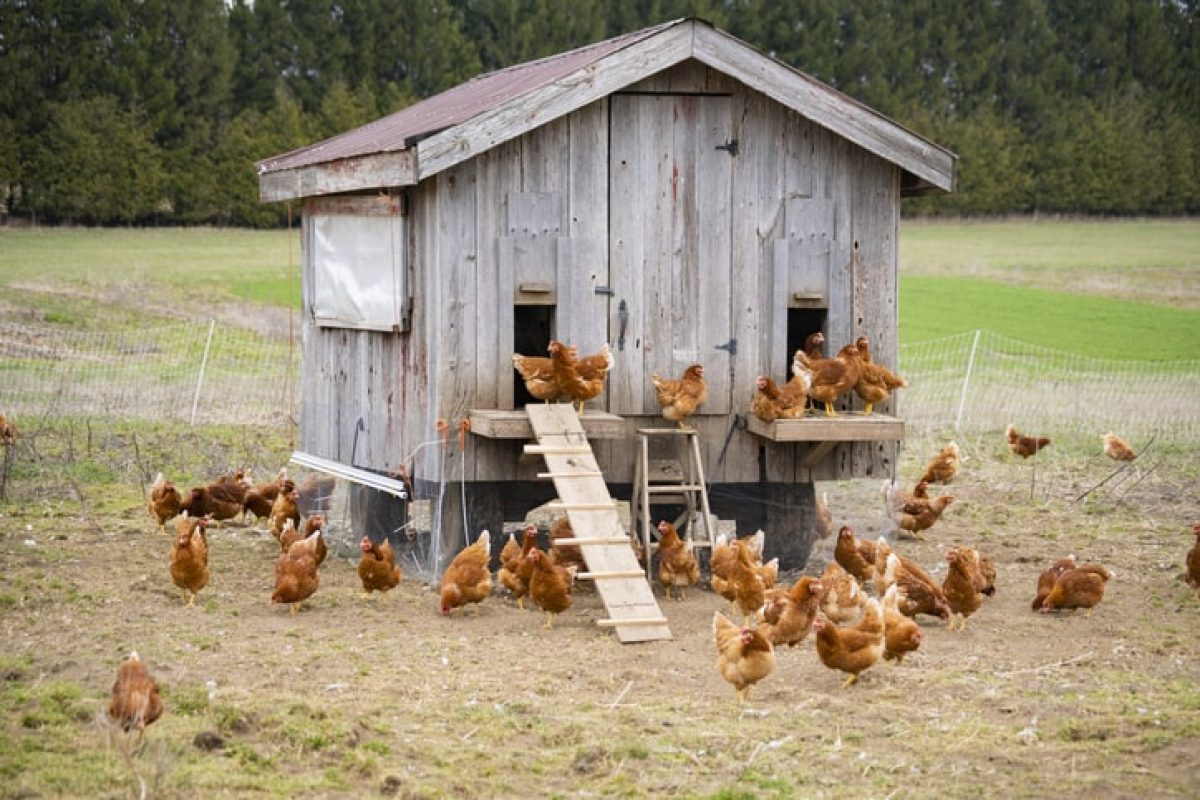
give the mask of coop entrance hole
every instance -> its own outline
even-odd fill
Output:
[[[516,353],[532,356],[548,356],[548,349],[552,336],[554,316],[554,306],[544,305],[515,305],[514,310],[514,348]],[[528,392],[520,375],[514,371],[514,408],[519,408],[531,402],[539,402]]]
[[[784,381],[791,378],[791,365],[795,352],[803,347],[805,339],[814,332],[823,331],[827,316],[827,309],[821,308],[789,308],[787,322],[787,347],[783,372]],[[825,356],[831,356],[827,341]]]

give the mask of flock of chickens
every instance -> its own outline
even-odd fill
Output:
[[[757,378],[751,409],[756,416],[766,422],[804,417],[810,400],[824,404],[825,416],[837,416],[832,406],[843,395],[853,392],[864,402],[864,415],[870,415],[875,404],[885,401],[893,391],[907,385],[903,378],[871,360],[868,337],[860,336],[854,343],[845,345],[832,359],[821,355],[825,339],[822,333],[816,332],[806,337],[803,348],[795,352],[791,366],[791,378],[780,387],[770,376],[762,375]]]
[[[275,565],[275,589],[270,602],[290,604],[293,615],[301,602],[315,593],[319,584],[318,568],[328,555],[322,533],[325,517],[320,513],[301,514],[301,509],[325,509],[334,480],[312,476],[299,486],[282,469],[275,479],[255,486],[247,478],[243,469],[208,484],[191,488],[185,496],[160,474],[152,485],[147,509],[164,533],[166,522],[177,517],[175,538],[169,555],[170,573],[174,584],[187,594],[187,605],[193,605],[198,592],[209,582],[207,529],[210,524],[250,514],[267,521],[267,528],[280,545],[280,554]],[[357,569],[365,595],[394,589],[402,577],[387,540],[378,545],[365,535],[360,544],[362,556]]]
[[[807,337],[802,348],[795,353],[791,367],[792,377],[781,386],[771,376],[761,375],[757,379],[750,410],[763,421],[800,418],[806,414],[810,402],[823,404],[826,416],[837,416],[832,405],[843,395],[853,391],[864,403],[864,414],[871,415],[874,405],[886,400],[894,390],[907,386],[904,379],[886,368],[871,361],[868,337],[863,336],[842,348],[833,359],[821,355],[825,339],[822,333],[816,332]],[[581,414],[587,401],[596,397],[603,391],[608,373],[614,362],[610,347],[606,344],[594,355],[579,357],[575,347],[554,340],[548,347],[549,356],[512,355],[513,364],[531,395],[545,402],[569,400],[577,403]],[[703,364],[692,364],[679,379],[667,379],[655,374],[651,378],[663,417],[680,425],[706,400],[707,392]]]
[[[514,354],[512,358],[513,364],[531,395],[546,402],[567,400],[578,403],[579,414],[583,413],[586,402],[596,397],[603,391],[608,373],[614,362],[610,346],[606,343],[596,355],[579,357],[577,348],[553,340],[548,347],[549,357]],[[707,397],[707,385],[702,364],[694,364],[687,367],[679,379],[663,378],[656,374],[652,374],[652,381],[663,416],[683,427],[685,419],[694,413]]]
[[[775,670],[777,647],[796,647],[813,631],[817,655],[825,667],[848,674],[843,688],[880,661],[900,663],[924,641],[918,618],[924,614],[947,621],[948,630],[961,630],[995,590],[996,569],[989,555],[963,545],[946,550],[947,573],[940,584],[912,559],[892,549],[886,538],[860,539],[845,525],[837,533],[833,560],[819,577],[803,576],[789,586],[778,585],[778,560],[763,563],[764,532],[731,540],[719,536],[711,555],[710,588],[730,603],[730,617],[718,610],[712,618],[718,671],[745,702],[752,687]],[[275,480],[253,486],[242,470],[182,494],[160,474],[152,486],[147,508],[164,533],[167,521],[178,518],[169,560],[170,575],[190,606],[209,580],[206,530],[212,523],[250,514],[262,519],[280,544],[271,603],[290,603],[292,612],[318,589],[320,565],[326,558],[322,513],[301,514],[302,508],[320,511],[333,479],[310,478],[298,487],[282,469]],[[759,378],[754,413],[773,419],[801,415],[808,396],[825,404],[829,416],[838,392],[856,389],[869,408],[904,382],[880,367],[878,392],[859,389],[872,366],[864,337],[832,359],[820,358],[821,335],[815,334],[795,357],[792,379],[782,388],[766,377]],[[498,580],[522,609],[527,599],[546,614],[545,628],[571,606],[575,574],[586,567],[578,547],[555,541],[574,538],[567,517],[560,517],[551,528],[549,549],[538,548],[538,527],[527,524],[519,538],[510,534],[499,555]],[[578,359],[574,349],[555,342],[546,360],[514,355],[514,363],[538,399],[585,401],[599,394],[613,357],[606,347],[594,356]],[[953,441],[930,461],[911,491],[887,499],[889,513],[903,537],[921,538],[955,499],[951,494],[930,497],[930,485],[951,483],[959,471],[959,449]],[[1055,560],[1039,576],[1031,610],[1092,609],[1100,603],[1113,572],[1098,563],[1079,563],[1072,554]],[[439,584],[441,613],[484,602],[493,592],[490,533],[486,530],[447,565]],[[125,730],[139,735],[164,712],[157,684],[135,651],[120,665],[108,713]],[[701,570],[690,540],[683,539],[669,522],[658,525],[657,575],[667,597],[685,599],[687,588],[700,583]],[[676,382],[653,376],[665,417],[681,424],[704,399],[703,366],[693,365]],[[402,577],[388,542],[377,544],[363,536],[358,572],[366,596],[395,588]],[[1051,438],[1024,435],[1010,425],[1004,435],[1010,451],[1025,459],[1051,445]],[[1137,454],[1114,433],[1103,435],[1104,452],[1115,461],[1132,461]],[[1200,591],[1200,524],[1194,525],[1196,541],[1187,556],[1187,582]],[[825,536],[833,531],[828,501],[818,503],[818,528]],[[640,544],[631,537],[630,545],[640,562]],[[741,625],[729,618],[741,612]]]
[[[914,560],[893,550],[884,536],[873,542],[857,538],[850,526],[842,526],[837,535],[833,560],[819,578],[804,576],[787,588],[773,586],[774,570],[756,563],[754,553],[761,553],[761,534],[722,545],[731,555],[714,550],[712,586],[744,614],[741,627],[718,611],[713,620],[718,672],[736,689],[740,701],[747,699],[750,687],[774,671],[778,645],[796,646],[813,630],[817,655],[826,667],[848,674],[843,687],[853,684],[861,673],[883,660],[901,664],[906,654],[919,649],[924,639],[917,618],[924,614],[947,621],[947,630],[964,630],[968,620],[995,591],[996,572],[992,558],[972,547],[960,546],[946,550],[947,574],[939,584]],[[1088,614],[1102,599],[1111,571],[1097,563],[1077,564],[1073,555],[1055,560],[1039,577],[1032,610],[1087,609]],[[930,461],[912,491],[890,501],[889,510],[901,533],[918,538],[938,520],[954,496],[929,497],[929,484],[949,484],[959,472],[959,450],[953,441]],[[1011,451],[1026,458],[1049,444],[1049,438],[1023,436],[1010,426],[1006,435]],[[1200,529],[1197,525],[1197,547],[1189,558],[1200,571]],[[832,520],[826,504],[818,504],[824,530]],[[731,572],[723,573],[726,557],[735,565]]]

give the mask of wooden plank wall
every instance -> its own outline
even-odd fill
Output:
[[[435,420],[445,418],[454,429],[470,407],[512,408],[513,307],[517,275],[504,267],[519,246],[555,262],[539,275],[554,277],[556,335],[592,353],[606,340],[616,347],[616,299],[595,291],[624,280],[634,297],[638,283],[658,276],[608,274],[609,252],[637,229],[609,230],[609,101],[605,99],[468,160],[410,189],[410,283],[414,302],[412,332],[395,335],[315,328],[306,313],[303,330],[305,389],[301,412],[303,448],[320,456],[347,460],[357,416],[365,416],[357,463],[390,469],[422,442],[433,438]],[[832,351],[862,332],[871,337],[873,357],[882,364],[896,364],[896,239],[899,210],[899,170],[719,73],[690,62],[634,86],[638,91],[707,91],[729,95],[733,136],[740,141],[728,191],[734,220],[729,234],[734,278],[726,293],[738,354],[727,362],[733,413],[748,413],[756,374],[785,378],[788,296],[823,278],[828,290],[827,340]],[[732,413],[697,417],[710,482],[815,480],[888,474],[895,459],[895,445],[845,445],[811,472],[798,466],[806,445],[768,445],[764,475],[760,475],[759,438],[732,428]],[[465,459],[445,463],[444,474],[469,480],[531,479],[538,465],[521,459],[519,443],[471,438]],[[611,482],[631,481],[636,428],[661,422],[653,417],[630,417],[628,439],[597,445],[597,457]],[[645,375],[614,375],[607,394],[590,407],[614,411],[610,396],[617,391],[641,394]],[[638,145],[640,131],[612,131],[613,158]],[[418,460],[418,473],[430,471],[437,459]],[[313,284],[306,248],[303,285]],[[663,263],[671,264],[671,242],[663,242]],[[613,214],[634,198],[613,198]],[[698,298],[724,303],[700,286]]]
[[[300,449],[320,456],[362,466],[391,469],[401,463],[401,432],[397,422],[405,418],[407,403],[401,388],[415,382],[405,380],[404,360],[418,338],[378,332],[320,327],[313,322],[311,289],[314,279],[312,227],[308,224],[309,214],[336,211],[352,212],[358,197],[311,199],[306,203],[302,232],[303,310],[301,332],[303,344],[302,366],[304,381],[300,399],[301,419]],[[360,416],[363,428],[354,439]]]

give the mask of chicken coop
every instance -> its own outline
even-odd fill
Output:
[[[663,427],[650,376],[677,376],[691,363],[705,365],[708,399],[693,417],[713,513],[746,533],[762,526],[785,567],[803,566],[814,534],[814,481],[892,476],[904,428],[889,399],[868,418],[843,398],[841,415],[764,424],[748,414],[758,374],[786,380],[793,353],[813,331],[823,331],[832,353],[861,334],[869,337],[875,362],[895,367],[897,344],[897,242],[901,197],[953,190],[956,156],[865,106],[699,19],[682,19],[486,74],[357,129],[258,163],[261,200],[296,202],[302,210],[303,355],[299,447],[314,456],[378,473],[406,472],[420,495],[436,492],[444,542],[461,547],[463,530],[492,529],[555,497],[555,487],[524,449],[533,434],[525,408],[532,401],[511,363],[513,352],[543,356],[553,339],[592,353],[608,342],[614,359],[603,394],[590,402],[580,420],[613,498],[630,497],[643,427]]]

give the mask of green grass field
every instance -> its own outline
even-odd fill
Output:
[[[911,343],[978,328],[992,330],[1030,343],[1094,357],[1139,360],[1194,360],[1200,333],[1200,241],[1200,221],[1189,220],[1085,221],[1023,221],[938,223],[906,222],[900,230],[901,342]]]
[[[1147,360],[1193,359],[1200,332],[1200,220],[1050,221],[1025,220],[994,222],[904,222],[900,231],[901,341],[911,343],[978,328],[992,330],[1030,343],[1096,357]],[[10,306],[36,311],[46,320],[89,329],[120,328],[142,325],[166,308],[205,315],[225,301],[247,301],[277,308],[299,305],[299,236],[297,232],[202,229],[37,229],[0,231],[0,270]]]
[[[990,330],[1030,343],[1091,357],[1130,360],[1195,360],[1200,339],[1200,311],[1084,294],[1074,294],[1022,287],[981,279],[919,276],[901,279],[900,304],[901,311],[900,342],[911,343],[974,329]]]
[[[300,249],[298,232],[200,228],[178,229],[73,229],[0,230],[0,273],[8,286],[58,286],[84,290],[108,290],[165,292],[168,300],[213,302],[225,299],[240,299],[280,306],[299,303],[299,277]]]

